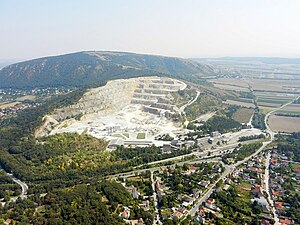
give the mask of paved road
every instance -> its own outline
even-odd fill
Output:
[[[202,204],[204,202],[208,199],[213,192],[215,188],[217,183],[222,179],[223,179],[227,176],[233,171],[233,167],[227,165],[225,168],[225,170],[222,174],[220,178],[212,185],[211,185],[207,191],[195,204],[188,212],[185,217],[187,217],[189,215],[194,216],[198,210],[199,208]]]
[[[158,205],[157,192],[156,194],[155,183],[154,178],[153,171],[151,171],[151,180],[153,192],[153,196],[155,211],[155,216],[153,222],[153,224],[162,224],[162,222],[160,220]]]
[[[267,154],[265,165],[265,175],[264,179],[265,185],[265,189],[267,193],[267,198],[270,205],[271,210],[274,218],[275,224],[275,225],[280,224],[278,216],[276,212],[276,210],[274,206],[274,203],[271,197],[271,190],[269,186],[269,182],[270,178],[269,176],[270,166],[270,161],[271,155],[269,151]]]
[[[188,106],[194,103],[198,98],[200,94],[200,91],[195,91],[197,92],[196,97],[192,100],[191,100],[186,104],[180,107],[179,111],[183,113],[184,113],[184,109]]]
[[[182,106],[179,108],[179,112],[181,112],[184,116],[185,114],[185,112],[184,111],[186,107],[194,103],[198,98],[200,94],[200,91],[195,91],[197,92],[196,97],[192,100],[191,100],[186,104]],[[186,117],[184,124],[186,126],[187,126],[189,122]]]
[[[195,151],[197,148],[191,153],[174,157],[165,159],[152,162],[148,163],[147,164],[147,165],[151,165],[161,163],[163,163],[176,160],[181,160],[185,158],[185,157],[192,156],[197,156],[199,157],[207,155],[209,151],[212,154],[218,153],[225,150],[231,149],[237,146],[241,142],[237,142],[235,143],[223,146],[217,147],[216,149],[212,150],[210,150],[202,152]],[[243,142],[243,144],[250,143],[258,140],[249,140],[251,141]]]
[[[269,164],[270,158],[267,159],[268,163],[266,169],[267,172],[266,173],[266,188],[268,196],[269,203],[270,203],[275,223],[274,225],[280,225],[278,214],[277,215],[276,209],[274,206],[274,202],[272,198],[271,197],[271,190],[269,187]],[[290,104],[291,104],[300,97],[299,95],[298,97],[287,103],[273,110],[266,114],[265,119],[266,130],[270,135],[270,141],[271,143],[274,139],[275,134],[269,126],[268,121],[269,116],[273,113],[281,109]],[[268,157],[270,157],[269,154]]]
[[[22,191],[20,195],[15,197],[13,197],[9,200],[13,201],[16,201],[18,197],[22,198],[23,199],[27,198],[28,186],[25,182],[23,182],[15,177],[13,174],[9,173],[5,172],[7,171],[1,170],[4,171],[10,178],[11,176],[11,178],[13,181],[14,182],[21,186]]]

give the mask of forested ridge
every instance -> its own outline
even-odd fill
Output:
[[[94,52],[81,52],[63,55],[41,58],[14,64],[6,67],[0,70],[0,88],[15,87],[13,88],[34,87],[65,87],[69,86],[84,87],[92,85],[99,85],[106,81],[114,79],[127,78],[142,76],[168,76],[179,79],[183,79],[193,81],[198,81],[205,76],[212,76],[216,75],[214,68],[209,65],[185,59],[178,58],[139,54],[123,52],[110,52],[96,51]]]

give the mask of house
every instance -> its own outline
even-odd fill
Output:
[[[225,184],[223,188],[224,191],[225,189],[225,191],[229,189],[230,185],[226,184]]]
[[[195,142],[191,140],[187,141],[185,143],[186,148],[189,148],[194,146]]]
[[[275,202],[275,205],[276,209],[281,210],[279,209],[283,209],[283,207],[282,202]]]
[[[220,137],[221,135],[222,134],[218,131],[215,131],[211,133],[211,137]]]
[[[162,154],[169,153],[171,152],[172,148],[173,147],[169,144],[163,144],[163,146],[161,148],[161,152]]]
[[[179,209],[178,207],[178,211],[184,214],[187,210],[188,209],[184,207],[180,207]]]
[[[139,204],[139,207],[143,209],[145,211],[149,211],[150,209],[150,205],[148,200],[144,201],[142,202],[144,203]]]
[[[268,208],[269,205],[267,201],[264,197],[259,197],[261,198],[257,198],[251,199],[251,202],[254,203],[256,201],[258,205],[263,206],[267,206]]]
[[[271,225],[270,221],[265,219],[263,221],[262,219],[261,225]]]
[[[132,186],[130,187],[125,187],[127,191],[128,190],[129,191],[131,195],[134,199],[138,199],[140,195],[140,193],[138,192],[136,187]]]
[[[186,207],[189,205],[192,205],[194,202],[194,198],[188,196],[184,196],[183,198],[183,202],[184,201],[182,205]]]
[[[183,213],[182,213],[178,211],[176,211],[172,216],[172,218],[176,218],[179,219],[183,217]]]
[[[196,171],[196,167],[192,165],[189,167],[190,174],[191,173],[195,173]]]
[[[205,203],[205,207],[206,207],[210,209],[215,209],[216,207],[214,203],[215,203],[215,200],[213,199],[208,199]]]
[[[253,195],[259,198],[263,196],[263,192],[261,186],[259,185],[252,187],[251,192]]]
[[[142,218],[138,219],[132,220],[128,220],[125,222],[131,225],[144,225],[145,224]]]
[[[291,225],[295,223],[291,220],[289,219],[280,219],[280,221],[281,225]]]
[[[203,181],[199,182],[199,185],[206,188],[210,185],[210,181]]]
[[[125,219],[128,219],[130,216],[130,210],[126,208],[127,209],[123,209],[125,210],[118,215]]]
[[[193,192],[193,197],[196,198],[200,198],[198,197],[202,194],[202,190],[198,189],[194,189],[192,190]]]

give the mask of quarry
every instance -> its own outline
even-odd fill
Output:
[[[122,79],[109,81],[105,86],[91,89],[85,93],[81,99],[75,104],[64,108],[58,109],[51,115],[47,115],[44,119],[44,125],[36,131],[36,136],[42,136],[68,132],[86,133],[98,138],[103,138],[109,142],[108,148],[113,149],[120,145],[129,146],[148,146],[154,144],[160,147],[165,142],[154,140],[157,135],[168,134],[173,137],[185,131],[181,123],[172,121],[173,116],[182,114],[182,108],[172,103],[172,92],[177,92],[186,88],[187,86],[184,82],[166,77],[140,77],[138,78]]]

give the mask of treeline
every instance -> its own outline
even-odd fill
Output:
[[[300,117],[300,114],[285,113],[284,113],[277,113],[274,115],[279,116],[292,117]]]
[[[200,127],[201,130],[206,133],[210,133],[215,131],[219,131],[220,133],[224,133],[229,132],[234,130],[238,130],[242,128],[242,124],[230,118],[223,116],[214,116],[208,120],[201,126]]]
[[[240,161],[251,155],[257,151],[262,145],[262,143],[260,142],[257,142],[253,143],[247,144],[240,146],[242,147],[236,147],[233,152],[222,157],[222,161],[228,164],[230,163],[229,160],[231,158],[235,160],[235,162]]]
[[[261,135],[253,135],[247,136],[243,136],[239,138],[239,141],[242,142],[250,140],[258,139],[265,138],[265,135],[263,134],[259,134]]]
[[[290,135],[277,135],[277,147],[280,152],[285,155],[291,160],[295,161],[300,162],[300,132],[296,132],[298,133],[293,133]]]
[[[187,149],[183,149],[174,151],[170,153],[162,154],[161,153],[161,148],[153,145],[154,146],[146,147],[126,148],[123,146],[116,150],[111,153],[111,160],[113,161],[128,160],[130,166],[134,166],[164,159],[178,156],[191,153],[191,150]]]
[[[264,119],[265,121],[265,114],[263,114],[258,111],[256,111],[253,115],[252,121],[252,125],[254,128],[263,129],[263,130],[266,129],[265,123]]]

